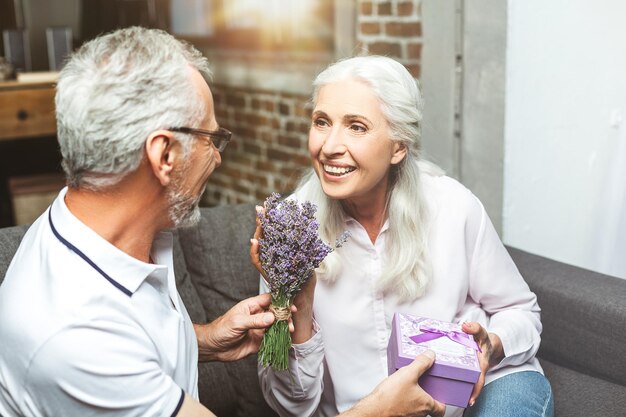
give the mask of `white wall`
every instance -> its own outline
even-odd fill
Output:
[[[622,0],[509,0],[508,7],[504,173],[503,236],[506,244],[568,263],[626,278],[626,2]]]

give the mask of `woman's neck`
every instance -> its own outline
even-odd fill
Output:
[[[387,192],[374,198],[365,199],[355,199],[343,200],[341,203],[345,212],[361,224],[365,229],[372,243],[375,243],[378,236],[387,217],[388,204],[389,200]]]

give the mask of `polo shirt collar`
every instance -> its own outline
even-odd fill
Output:
[[[89,264],[105,278],[106,275],[111,283],[127,295],[131,296],[148,276],[161,269],[167,269],[167,266],[155,265],[143,262],[122,251],[103,238],[72,214],[65,203],[64,199],[68,188],[64,187],[50,207],[49,219],[55,230],[58,238],[59,236],[83,254],[82,259]],[[68,245],[60,240],[59,244]],[[163,275],[167,277],[167,273],[159,273]]]

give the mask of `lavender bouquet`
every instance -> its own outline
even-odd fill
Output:
[[[288,365],[288,351],[291,344],[291,338],[288,328],[288,321],[290,317],[290,307],[296,295],[328,254],[345,243],[349,234],[343,233],[332,247],[320,240],[318,236],[318,223],[315,218],[316,206],[308,201],[301,204],[294,200],[285,200],[281,202],[279,194],[274,193],[265,200],[265,212],[260,212],[259,217],[264,235],[259,239],[260,253],[260,261],[266,275],[272,297],[270,309],[277,319],[264,335],[259,352],[259,361],[266,367],[271,365],[275,370],[286,370]]]

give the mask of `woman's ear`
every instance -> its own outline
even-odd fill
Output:
[[[406,156],[407,152],[407,148],[405,144],[398,142],[393,141],[393,151],[390,164],[394,165],[400,163]]]
[[[169,185],[176,157],[175,142],[172,132],[165,130],[159,130],[151,133],[145,143],[145,150],[148,163],[153,173],[159,182],[164,186]]]

